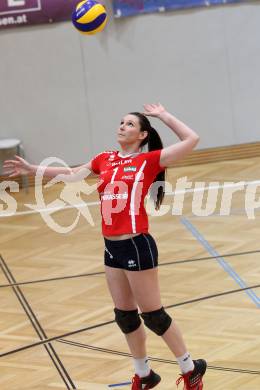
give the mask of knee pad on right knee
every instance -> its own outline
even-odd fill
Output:
[[[141,321],[138,312],[138,310],[133,310],[129,311],[121,310],[116,308],[114,309],[115,315],[115,320],[117,324],[123,333],[126,334],[130,333],[138,329],[141,324]]]

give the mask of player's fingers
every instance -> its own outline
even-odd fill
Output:
[[[3,164],[3,168],[5,169],[6,168],[12,168],[15,166],[12,164]]]
[[[150,112],[154,110],[152,109],[154,108],[145,106],[144,109],[146,112]]]
[[[153,107],[152,106],[151,104],[150,104],[144,104],[144,107],[148,109]]]
[[[7,164],[12,163],[12,164],[18,162],[14,160],[5,160],[3,164]]]
[[[17,155],[15,155],[16,160],[17,160],[24,163],[26,161],[24,159]]]
[[[8,172],[13,171],[14,171],[14,168],[11,166],[3,166],[2,168],[4,172],[6,171],[10,171]]]

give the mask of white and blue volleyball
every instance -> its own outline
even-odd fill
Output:
[[[103,5],[98,2],[94,0],[84,0],[79,3],[74,11],[72,15],[72,21],[77,30],[84,34],[94,34],[103,30],[106,24],[107,20],[107,15],[106,10]]]

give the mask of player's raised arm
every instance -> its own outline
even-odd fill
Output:
[[[144,114],[148,116],[153,116],[158,118],[173,131],[180,138],[180,142],[169,146],[162,149],[160,161],[160,165],[164,167],[169,167],[173,165],[175,161],[182,159],[187,155],[194,149],[197,144],[199,140],[199,136],[194,131],[181,121],[171,114],[160,104],[148,104],[144,105]]]

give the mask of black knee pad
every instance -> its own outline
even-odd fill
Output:
[[[172,318],[166,313],[163,307],[161,309],[146,313],[142,313],[141,316],[143,319],[146,326],[155,333],[160,336],[161,336],[167,331],[170,326],[172,322]]]
[[[141,321],[138,312],[138,310],[126,311],[115,308],[114,310],[115,314],[115,320],[118,325],[123,333],[127,334],[132,332],[138,329],[141,324]]]

